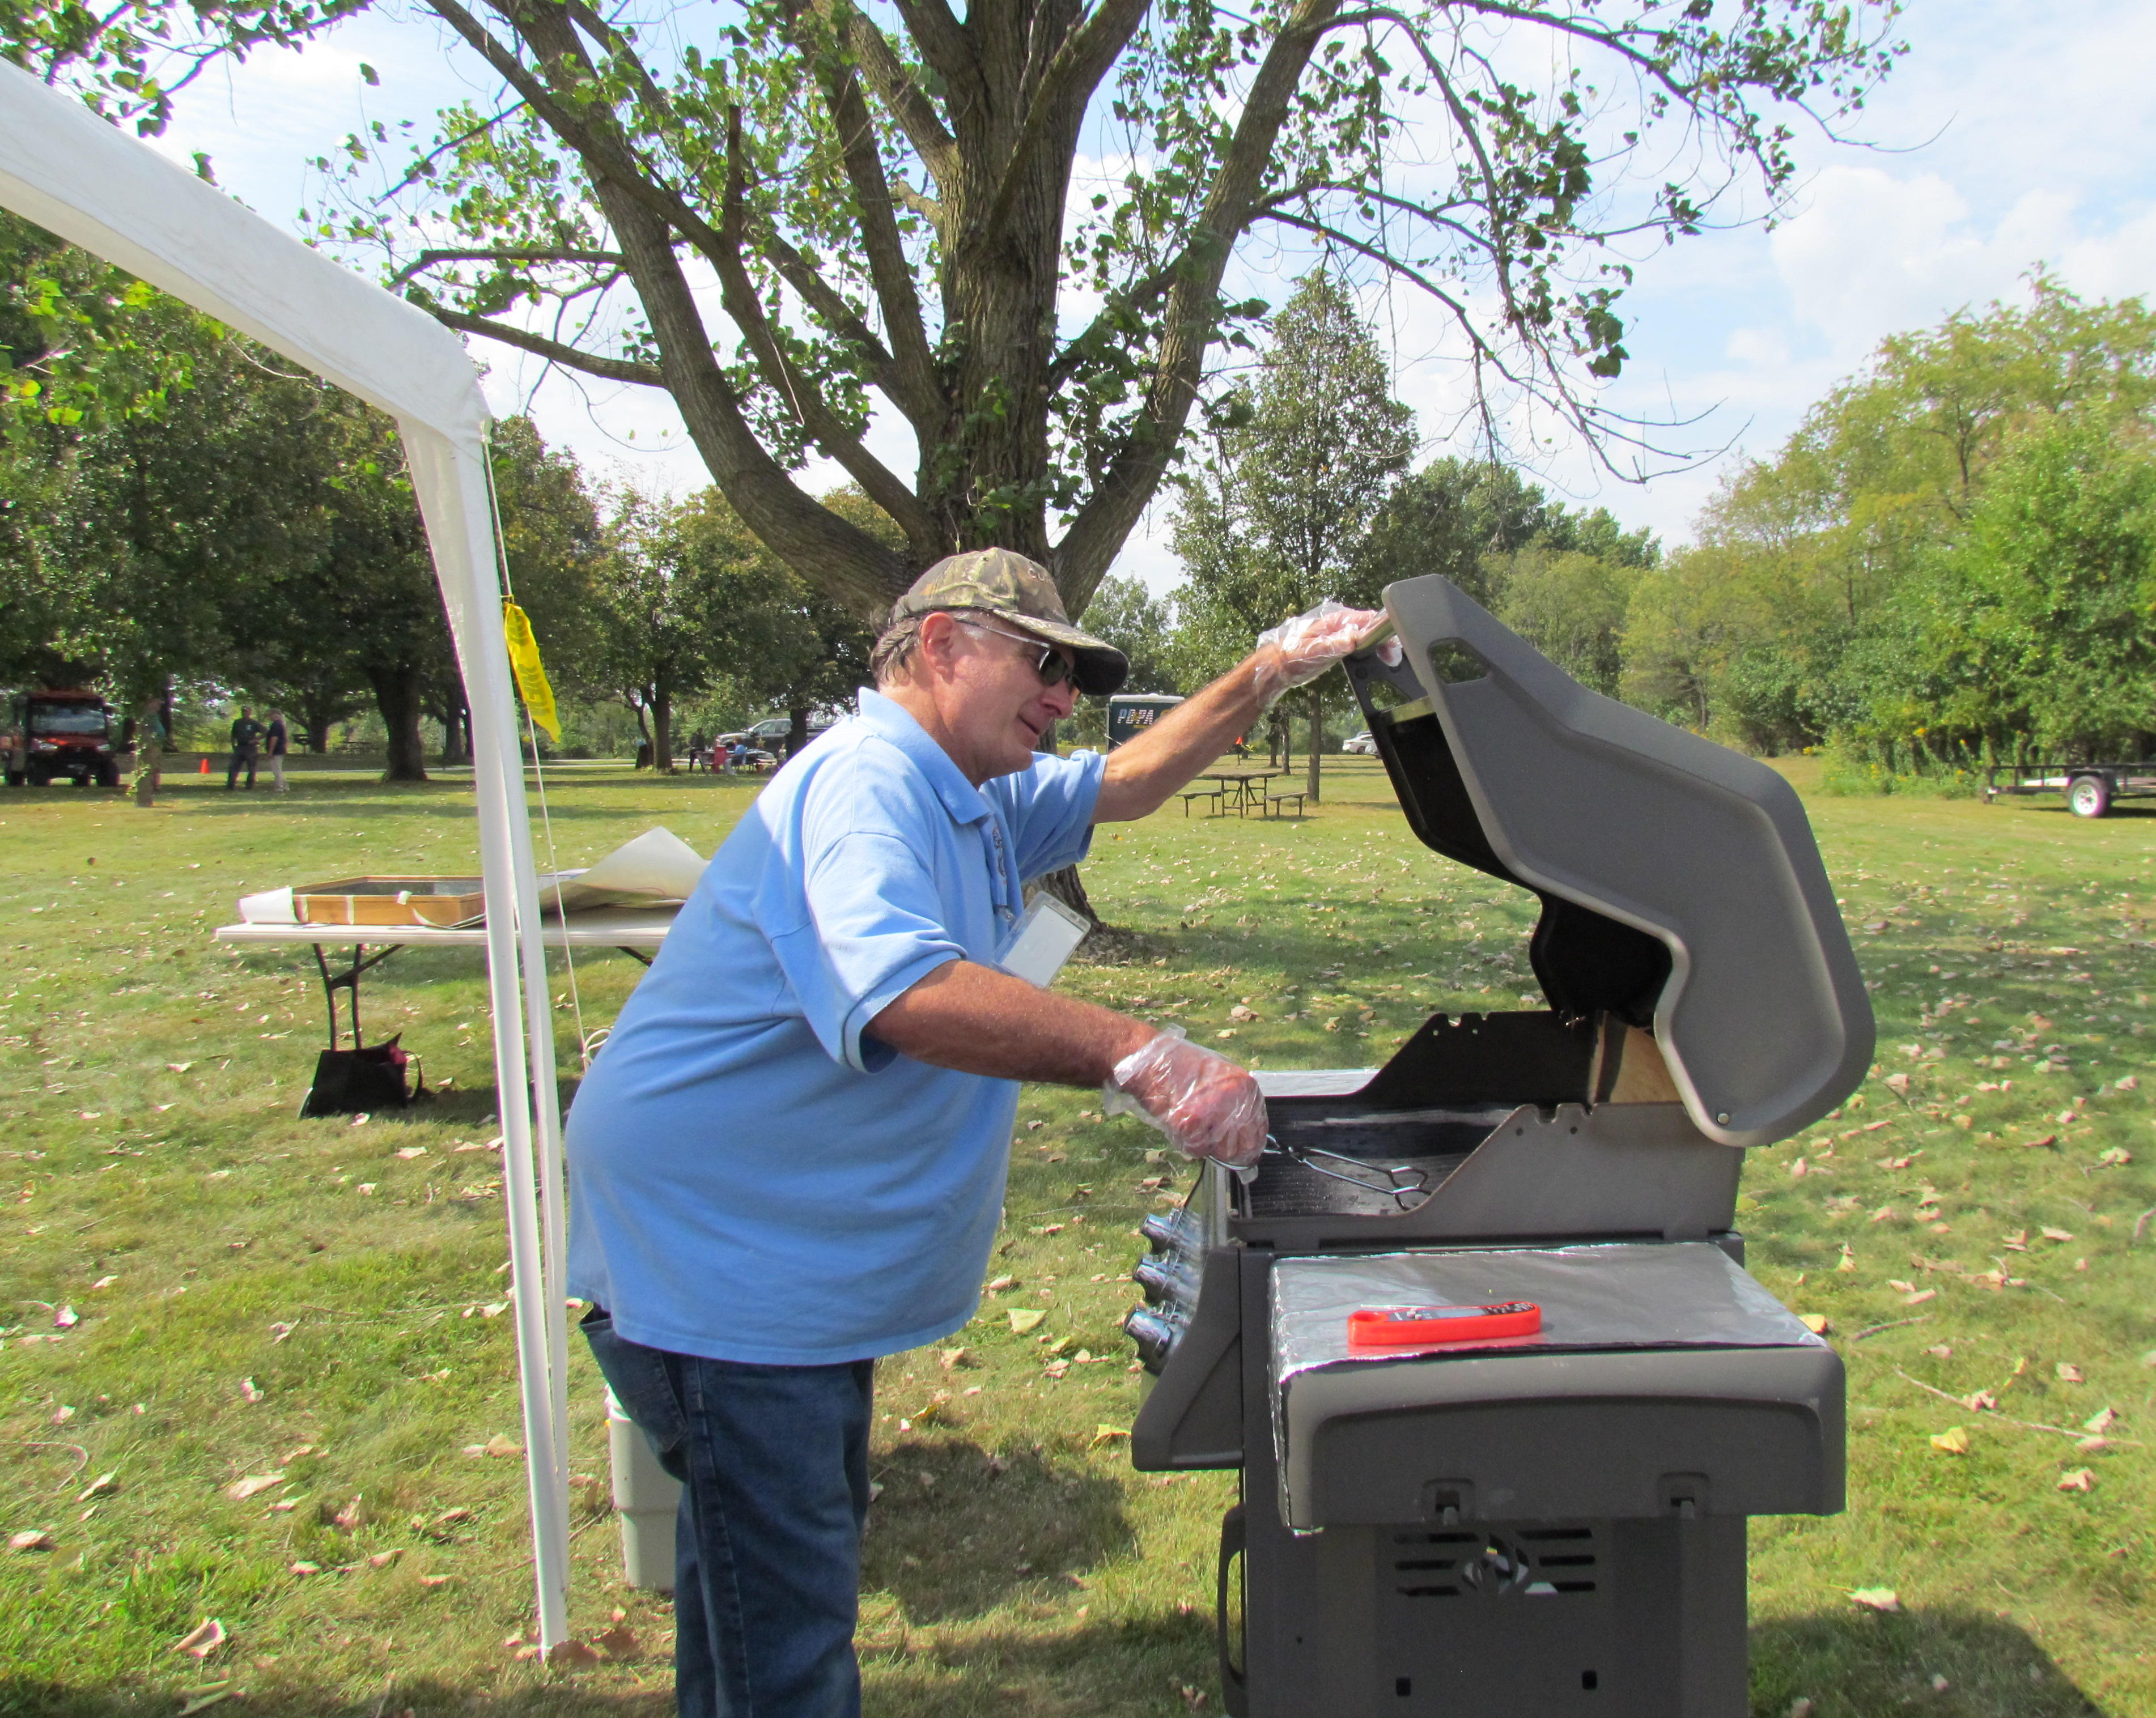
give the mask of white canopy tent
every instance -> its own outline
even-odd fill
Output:
[[[399,429],[465,680],[471,716],[492,1013],[542,1647],[550,1650],[566,1639],[568,1557],[566,1358],[561,1136],[552,1034],[516,713],[503,628],[501,583],[486,464],[487,414],[475,367],[457,337],[429,316],[316,252],[16,66],[0,60],[0,204],[181,299],[393,415]]]

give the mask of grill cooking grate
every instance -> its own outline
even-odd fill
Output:
[[[1381,1171],[1395,1167],[1419,1172],[1422,1185],[1434,1192],[1512,1112],[1508,1107],[1425,1110],[1307,1118],[1276,1113],[1272,1132],[1282,1147],[1365,1161]],[[1255,1178],[1237,1195],[1245,1216],[1398,1216],[1424,1202],[1419,1197],[1397,1200],[1383,1190],[1353,1187],[1290,1156],[1267,1153]]]

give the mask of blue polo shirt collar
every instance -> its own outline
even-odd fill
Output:
[[[981,792],[964,777],[947,752],[901,705],[872,689],[863,686],[858,692],[858,716],[880,736],[895,746],[918,767],[952,818],[961,825],[978,822],[990,817],[993,809]]]

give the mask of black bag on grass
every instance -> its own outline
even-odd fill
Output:
[[[332,1049],[321,1052],[315,1078],[300,1113],[302,1118],[376,1112],[404,1108],[430,1095],[424,1088],[419,1059],[402,1049],[397,1037],[382,1043],[347,1049]]]

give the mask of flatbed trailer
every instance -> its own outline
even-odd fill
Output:
[[[2053,763],[1991,767],[1987,770],[1984,800],[1992,803],[2003,795],[2064,794],[2068,809],[2079,817],[2098,818],[2106,814],[2114,801],[2125,798],[2156,797],[2156,762],[2124,762]]]

